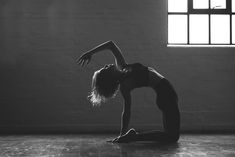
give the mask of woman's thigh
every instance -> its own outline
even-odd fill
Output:
[[[173,109],[175,110],[167,111],[168,112],[163,111],[163,126],[165,131],[170,134],[177,135],[180,133],[180,114],[178,109]]]

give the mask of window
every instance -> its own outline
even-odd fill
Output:
[[[168,44],[173,45],[235,45],[235,0],[168,0]]]

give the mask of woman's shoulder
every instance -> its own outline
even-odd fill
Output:
[[[128,64],[123,68],[130,67],[147,67],[141,63],[137,62],[129,64]]]
[[[132,63],[132,65],[139,66],[145,66],[143,64],[139,62],[134,62],[136,63]]]
[[[149,70],[147,69],[149,68],[140,63],[137,62],[135,63],[128,64],[122,68],[122,70],[132,72],[138,72],[144,70],[145,71]]]

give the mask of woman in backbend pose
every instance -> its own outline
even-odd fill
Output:
[[[176,93],[173,87],[168,80],[151,67],[147,67],[139,63],[127,64],[118,46],[112,41],[108,41],[90,50],[82,55],[76,62],[81,65],[88,64],[94,54],[103,50],[110,50],[115,58],[115,64],[106,65],[102,68],[96,71],[93,76],[92,81],[92,89],[91,94],[89,97],[93,105],[98,105],[102,102],[104,102],[109,98],[115,97],[116,94],[119,88],[124,99],[124,105],[122,115],[121,128],[120,135],[111,142],[122,142],[145,141],[168,142],[177,142],[179,138],[180,132],[180,114],[178,106],[178,98]],[[164,131],[152,131],[140,133],[137,132],[133,129],[128,130],[131,112],[131,91],[134,89],[140,87],[149,87],[153,88],[157,96],[156,103],[159,108],[163,114],[163,121]]]

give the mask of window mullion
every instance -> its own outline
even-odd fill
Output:
[[[187,25],[188,29],[187,36],[187,44],[190,44],[190,40],[189,42],[190,38],[190,33],[189,35],[190,31],[189,29],[190,29],[189,21],[190,23],[189,18],[189,13],[187,16]]]
[[[187,44],[190,44],[190,23],[189,25],[190,20],[189,22],[190,18],[189,18],[191,11],[192,13],[193,7],[193,0],[188,0],[188,16],[187,14],[188,18],[188,22],[187,20],[188,24],[187,22],[188,26],[187,24],[188,30],[188,34],[187,39],[188,37],[187,41]]]
[[[233,32],[232,27],[232,7],[231,0],[226,0],[226,6],[229,11],[230,17],[230,44],[232,44],[232,30]]]
[[[232,44],[232,32],[233,34],[232,30],[233,32],[232,27],[232,14],[230,14],[230,44]]]
[[[209,44],[211,44],[211,14],[209,14],[209,32],[208,30],[209,34]]]
[[[209,44],[211,44],[211,14],[210,10],[211,12],[210,6],[211,8],[211,0],[207,1],[209,2],[209,11],[210,9],[209,14]]]

